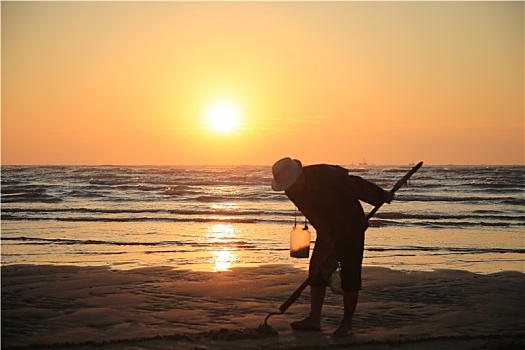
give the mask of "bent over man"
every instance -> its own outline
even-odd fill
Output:
[[[286,157],[273,164],[272,170],[273,176],[272,189],[276,191],[284,190],[286,195],[298,208],[316,230],[317,236],[309,267],[311,282],[311,307],[309,316],[303,320],[290,324],[294,330],[320,330],[322,309],[327,283],[320,272],[326,266],[333,266],[336,260],[341,266],[341,280],[343,292],[344,315],[338,328],[333,334],[337,337],[351,334],[353,316],[356,308],[359,290],[361,290],[361,269],[364,246],[364,235],[368,223],[359,199],[374,206],[384,203],[390,203],[393,198],[393,194],[360,177],[349,175],[348,171],[340,166],[323,164],[303,166],[299,160]]]

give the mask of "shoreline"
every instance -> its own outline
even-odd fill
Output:
[[[323,314],[322,332],[292,332],[288,323],[306,316],[309,309],[309,289],[305,290],[300,298],[283,314],[272,317],[268,322],[278,332],[278,336],[261,336],[257,329],[269,313],[278,311],[279,307],[307,277],[305,271],[286,264],[252,267],[238,267],[226,272],[198,272],[167,267],[156,267],[117,271],[102,267],[89,267],[34,265],[2,266],[2,348],[44,348],[117,349],[125,343],[132,343],[135,349],[158,349],[169,348],[186,349],[203,348],[258,349],[323,348],[353,346],[389,349],[401,345],[407,350],[421,342],[436,347],[453,342],[455,348],[471,349],[485,346],[489,343],[525,344],[525,321],[524,274],[512,271],[485,275],[456,270],[438,270],[431,272],[403,272],[377,267],[363,267],[363,287],[354,320],[354,334],[342,339],[332,339],[330,335],[342,316],[342,301],[340,296],[327,292]]]
[[[288,264],[307,269],[309,259],[290,258],[288,236],[290,225],[264,225],[242,224],[218,227],[213,225],[193,223],[155,223],[155,233],[151,233],[151,223],[134,223],[132,229],[129,224],[90,222],[66,222],[38,221],[37,227],[34,222],[2,221],[2,263],[6,265],[18,264],[96,266],[108,266],[113,269],[120,270],[159,266],[175,266],[204,272],[221,271],[244,266],[256,267],[262,264]],[[431,271],[437,268],[457,269],[486,274],[511,270],[525,272],[522,232],[515,228],[506,231],[450,228],[435,231],[427,228],[409,227],[370,227],[366,233],[363,266],[386,267],[402,271]],[[94,233],[89,237],[85,237],[85,232]],[[316,235],[312,229],[312,239]]]

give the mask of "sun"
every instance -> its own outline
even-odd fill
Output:
[[[208,129],[212,132],[224,134],[230,134],[239,129],[241,121],[241,109],[234,103],[227,100],[217,100],[209,105],[205,112],[205,122]]]

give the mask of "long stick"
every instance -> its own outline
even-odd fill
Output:
[[[394,193],[399,189],[406,184],[409,179],[423,164],[423,162],[419,162],[418,164],[413,167],[410,171],[397,182],[391,190],[392,191],[389,192]],[[383,203],[380,204],[376,206],[375,206],[373,210],[367,215],[367,220],[371,218],[379,209],[383,204]]]
[[[280,312],[271,313],[265,318],[264,325],[268,327],[267,320],[273,315],[281,314],[285,312],[299,297],[304,289],[310,284],[310,274],[308,277],[284,303],[279,308]],[[390,192],[394,193],[407,183],[410,177],[422,166],[423,162],[420,162],[415,166],[404,176],[394,185]],[[367,220],[371,218],[379,209],[383,204],[383,203],[374,207],[374,208],[367,216]],[[313,274],[316,272],[314,270]]]

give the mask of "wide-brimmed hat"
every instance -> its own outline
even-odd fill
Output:
[[[273,178],[271,186],[274,191],[280,191],[288,189],[298,179],[302,172],[302,163],[298,160],[287,157],[278,161],[274,164],[272,168]]]

